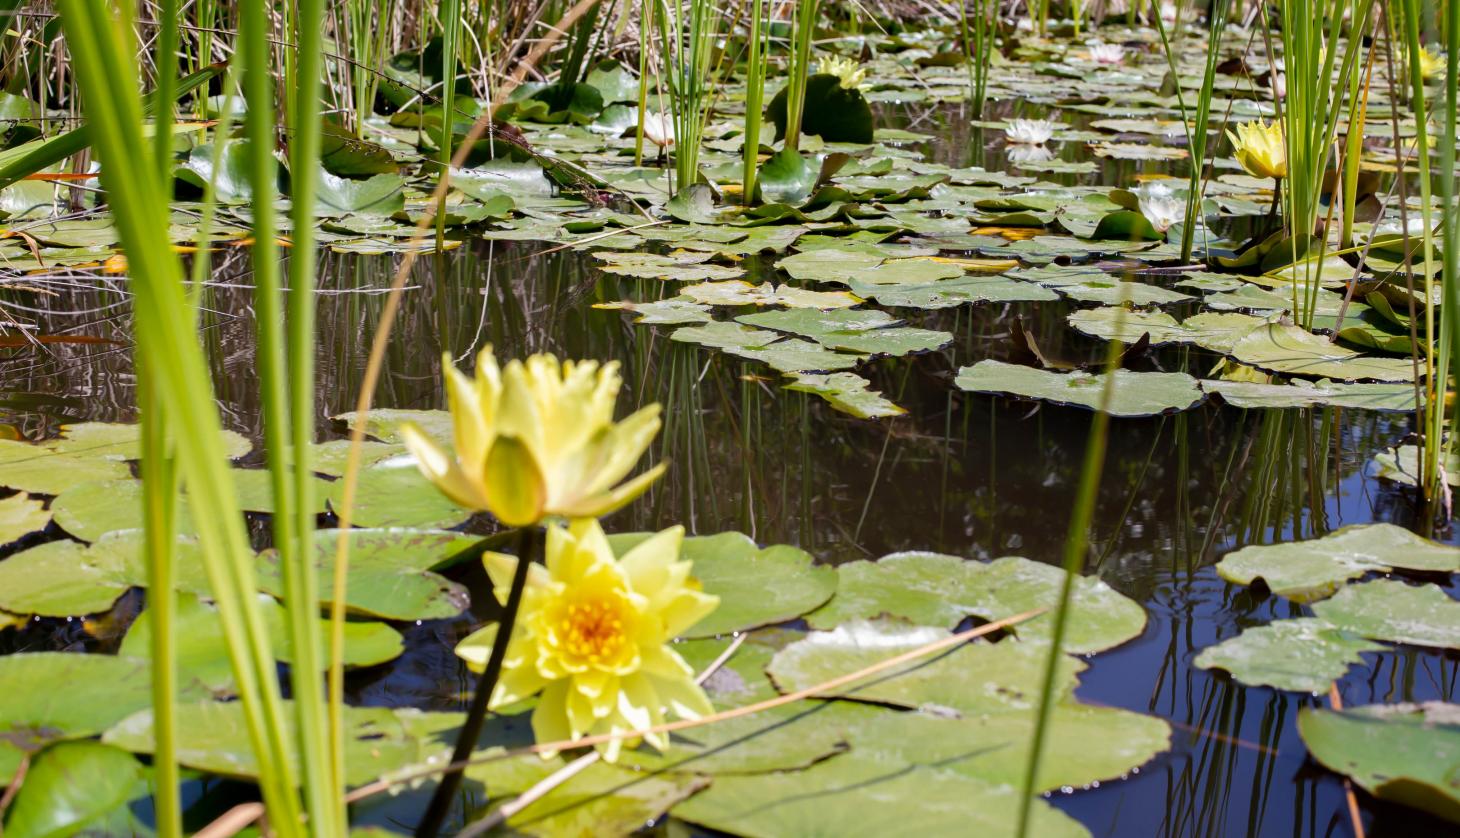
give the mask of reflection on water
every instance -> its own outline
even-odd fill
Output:
[[[765,366],[667,340],[667,334],[591,307],[594,302],[671,296],[667,283],[602,275],[579,253],[536,254],[541,244],[472,242],[444,257],[423,259],[412,276],[377,397],[379,407],[441,407],[439,367],[443,350],[460,363],[488,342],[504,357],[542,351],[620,361],[633,403],[664,402],[667,420],[653,457],[675,465],[651,494],[607,522],[611,530],[647,529],[681,522],[699,534],[739,528],[762,542],[798,543],[829,563],[926,548],[980,559],[1014,554],[1057,562],[1088,428],[1088,412],[960,393],[951,387],[956,367],[1010,353],[1009,334],[1015,316],[1051,354],[1096,361],[1102,345],[1066,327],[1067,302],[910,312],[911,325],[952,331],[957,341],[941,353],[867,364],[861,371],[909,414],[893,421],[856,421],[808,395],[785,392]],[[1209,404],[1183,415],[1114,422],[1086,568],[1147,607],[1150,623],[1140,639],[1094,658],[1079,692],[1082,700],[1157,714],[1174,724],[1173,749],[1125,781],[1054,797],[1098,836],[1330,835],[1349,830],[1340,780],[1306,761],[1294,718],[1317,698],[1240,686],[1225,676],[1191,668],[1196,652],[1251,625],[1302,614],[1302,607],[1218,580],[1211,565],[1236,545],[1299,537],[1376,519],[1415,524],[1410,497],[1365,475],[1369,455],[1409,432],[1409,418],[1344,411],[1243,411]],[[17,354],[4,366],[0,408],[26,437],[40,438],[62,421],[134,419],[133,376],[125,348],[63,345]],[[330,434],[329,416],[350,409],[395,260],[327,254],[320,261],[318,416]],[[226,424],[257,438],[260,428],[245,262],[235,257],[221,265],[207,294],[206,335]],[[472,619],[404,627],[410,651],[396,662],[353,675],[355,701],[452,709],[469,683],[449,651]],[[1459,698],[1456,656],[1404,649],[1373,656],[1339,685],[1346,704]],[[124,338],[128,328],[125,296],[109,289],[55,298],[46,329]],[[6,648],[109,647],[75,624],[52,621],[13,636]],[[1377,834],[1412,835],[1443,827],[1360,796]],[[1210,353],[1179,349],[1153,351],[1140,364],[1203,375],[1216,360]],[[934,158],[963,166],[985,151],[982,138],[951,135],[932,149]],[[1129,183],[1131,163],[1101,160],[1102,169],[1079,182]],[[752,274],[770,269],[752,259]]]

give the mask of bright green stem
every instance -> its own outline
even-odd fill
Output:
[[[153,764],[157,833],[164,838],[182,836],[180,776],[177,760],[177,727],[175,709],[177,690],[177,666],[174,622],[176,610],[173,563],[176,534],[175,521],[176,499],[179,488],[166,443],[167,432],[164,415],[150,373],[138,377],[138,396],[141,407],[141,473],[144,496],[144,537],[148,576],[147,606],[151,617],[151,662],[154,749]]]
[[[297,0],[296,64],[298,75],[294,89],[293,136],[290,153],[293,244],[290,251],[286,346],[288,407],[284,410],[288,440],[270,460],[276,483],[289,481],[292,507],[275,515],[275,538],[279,545],[288,621],[294,654],[291,669],[297,737],[305,783],[304,795],[313,835],[342,837],[346,831],[343,770],[332,747],[344,734],[328,723],[321,675],[327,667],[320,660],[319,593],[315,543],[314,482],[311,453],[314,442],[314,395],[316,222],[314,217],[322,132],[320,101],[324,0]],[[283,521],[286,514],[294,516],[292,522]],[[291,540],[287,551],[283,539]]]
[[[1111,341],[1108,347],[1101,404],[1092,421],[1075,502],[1072,511],[1063,552],[1064,577],[1053,616],[1050,641],[1035,718],[1035,723],[1022,790],[1017,835],[1022,838],[1027,835],[1052,705],[1059,662],[1065,657],[1062,650],[1073,587],[1084,566],[1089,533],[1104,463],[1110,419],[1108,408],[1113,393],[1115,376],[1122,349],[1120,341]],[[1121,322],[1117,317],[1117,332]]]
[[[442,48],[442,94],[443,116],[439,159],[442,169],[441,177],[449,179],[455,121],[455,82],[457,73],[461,19],[460,0],[442,0],[440,12],[443,37]],[[440,205],[435,215],[436,252],[443,253],[447,214],[445,210],[446,193],[443,191]]]
[[[765,0],[750,0],[752,11],[749,34],[746,80],[747,85],[743,139],[743,150],[742,203],[747,206],[752,204],[755,192],[761,129],[763,117],[763,100],[768,58],[768,44],[763,20]]]
[[[793,52],[791,64],[791,75],[787,100],[787,118],[784,142],[784,148],[798,151],[804,112],[804,105],[814,31],[819,9],[819,0],[800,0],[798,4],[793,37]]]
[[[274,661],[258,604],[253,553],[248,544],[225,451],[218,408],[213,399],[206,361],[187,305],[181,265],[168,240],[168,196],[157,188],[153,167],[135,165],[148,157],[132,30],[108,15],[104,5],[81,0],[59,0],[58,4],[101,167],[101,176],[129,262],[137,348],[144,374],[155,377],[152,387],[177,445],[177,463],[188,493],[203,559],[227,642],[247,731],[259,768],[259,784],[273,829],[282,836],[300,836],[302,827]]]
[[[1217,66],[1220,61],[1220,41],[1225,28],[1230,7],[1230,0],[1213,0],[1207,49],[1207,58],[1194,123],[1187,126],[1191,161],[1181,246],[1181,260],[1188,264],[1192,258],[1195,232],[1198,223],[1202,198],[1202,181],[1207,153],[1209,119]]]
[[[1438,144],[1443,215],[1443,282],[1442,319],[1447,328],[1451,351],[1460,346],[1460,209],[1457,204],[1456,163],[1457,152],[1454,129],[1460,117],[1460,47],[1455,44],[1460,35],[1460,2],[1451,0],[1446,4],[1443,21],[1446,41],[1450,46],[1446,51],[1445,106],[1443,125],[1450,126],[1450,130],[1441,131]]]

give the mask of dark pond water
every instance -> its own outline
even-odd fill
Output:
[[[669,295],[668,284],[606,277],[578,252],[538,255],[541,244],[476,242],[417,265],[376,402],[379,406],[439,408],[440,354],[463,360],[487,342],[509,357],[538,352],[622,361],[631,402],[662,401],[668,418],[654,457],[674,461],[668,477],[645,499],[608,521],[610,530],[648,529],[682,522],[695,533],[742,529],[763,543],[795,543],[830,563],[923,548],[978,558],[1017,555],[1058,562],[1092,413],[962,393],[951,386],[955,369],[985,357],[1009,357],[1009,333],[1017,317],[1050,353],[1094,360],[1103,346],[1066,328],[1066,302],[912,312],[912,325],[951,330],[958,340],[943,352],[872,364],[860,370],[909,414],[893,421],[856,421],[810,396],[782,391],[766,367],[680,343],[592,303]],[[1092,659],[1079,698],[1161,716],[1174,727],[1173,748],[1126,780],[1053,797],[1097,836],[1348,835],[1343,783],[1308,760],[1294,725],[1298,709],[1327,700],[1243,685],[1190,665],[1198,651],[1251,625],[1297,615],[1302,607],[1218,580],[1212,564],[1235,546],[1311,536],[1340,526],[1382,520],[1417,526],[1412,497],[1367,475],[1370,455],[1409,432],[1409,419],[1347,411],[1244,411],[1210,404],[1174,417],[1114,421],[1086,569],[1146,606],[1150,622],[1141,638]],[[61,346],[9,358],[0,369],[0,408],[25,436],[38,439],[69,419],[134,419],[132,369],[125,347]],[[390,258],[325,255],[321,263],[319,417],[336,434],[326,417],[350,409],[394,264]],[[469,681],[449,651],[472,620],[406,627],[411,651],[393,663],[354,675],[354,701],[455,710]],[[227,424],[255,437],[260,433],[247,274],[237,259],[221,266],[209,297],[206,333]],[[1460,657],[1405,648],[1370,656],[1338,686],[1345,704],[1460,698]],[[940,163],[1002,165],[1000,139],[970,133],[965,115],[945,110],[900,113],[894,122],[942,137],[927,151]],[[46,329],[125,339],[129,325],[125,294],[100,287],[54,300]],[[0,640],[3,650],[81,647],[105,649],[116,640],[86,634],[79,624],[46,623]],[[1453,835],[1453,828],[1359,796],[1373,836]],[[1051,177],[1057,181],[1117,185],[1159,164],[1104,161],[1095,174]],[[1140,364],[1204,374],[1216,356],[1178,350],[1156,352]]]

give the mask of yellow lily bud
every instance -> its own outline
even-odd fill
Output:
[[[1233,146],[1236,159],[1243,169],[1256,178],[1284,178],[1288,172],[1283,132],[1280,124],[1276,122],[1270,124],[1258,122],[1237,124],[1236,133],[1228,130],[1227,135]]]
[[[443,359],[454,439],[451,451],[411,422],[401,426],[400,433],[424,475],[456,503],[478,511],[488,511],[508,526],[530,526],[549,514],[571,518],[598,517],[615,511],[643,493],[664,472],[664,463],[621,484],[660,428],[659,404],[650,404],[617,423],[612,418],[621,384],[617,363],[559,361],[546,353],[499,367],[490,346],[479,353],[474,380],[453,368],[449,357]]]
[[[662,724],[668,711],[681,718],[699,718],[713,709],[686,662],[667,644],[717,607],[718,597],[702,593],[690,574],[692,562],[679,560],[684,528],[676,526],[648,537],[616,560],[598,521],[581,518],[568,528],[549,526],[544,565],[530,566],[516,624],[506,650],[503,671],[489,702],[492,707],[506,706],[542,693],[531,720],[537,742],[570,741],[584,736],[648,728]],[[455,651],[475,672],[484,669],[499,627],[493,623],[464,638]],[[499,602],[507,600],[517,558],[489,552],[483,559]],[[608,761],[615,761],[626,740],[616,740],[598,746]],[[652,733],[644,737],[661,752],[669,747],[669,736]]]

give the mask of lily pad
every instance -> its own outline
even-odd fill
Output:
[[[743,305],[770,306],[782,306],[826,310],[848,308],[863,302],[857,297],[844,291],[830,292],[809,290],[790,285],[777,285],[767,282],[755,287],[737,279],[723,282],[709,282],[681,288],[680,293],[691,300],[708,305],[738,306]]]
[[[116,599],[131,588],[146,586],[147,576],[141,529],[108,533],[91,546],[68,540],[48,542],[18,553],[0,562],[0,610],[15,614],[33,614],[58,617],[80,616],[109,610]],[[198,545],[189,536],[179,536],[175,561],[177,589],[206,596],[210,591]]]
[[[1134,343],[1147,334],[1152,346],[1168,344],[1192,344],[1220,352],[1228,352],[1237,341],[1253,329],[1266,323],[1263,318],[1237,313],[1206,312],[1192,316],[1179,323],[1171,315],[1158,311],[1139,311],[1114,306],[1075,311],[1068,316],[1069,324],[1083,333],[1109,340],[1117,339],[1128,344]]]
[[[1243,684],[1271,686],[1280,689],[1313,693],[1324,693],[1331,683],[1342,678],[1351,666],[1363,662],[1360,653],[1383,651],[1385,647],[1334,627],[1324,620],[1309,618],[1294,618],[1246,629],[1239,635],[1203,650],[1194,660],[1194,665],[1203,669],[1222,668]]]
[[[1342,383],[1325,380],[1310,382],[1300,379],[1287,384],[1267,384],[1243,381],[1203,380],[1200,385],[1206,392],[1219,394],[1227,404],[1241,408],[1303,408],[1326,405],[1356,409],[1391,412],[1412,412],[1415,408],[1416,390],[1412,384],[1394,383]]]
[[[141,801],[150,795],[144,766],[131,754],[123,750],[93,742],[66,742],[47,747],[32,763],[6,817],[5,834],[14,838],[36,838],[80,834],[132,834],[125,821],[129,813],[125,805],[132,800]],[[124,823],[112,823],[115,818]]]
[[[1348,586],[1331,598],[1313,606],[1315,615],[1338,627],[1375,640],[1448,649],[1460,649],[1460,603],[1450,598],[1436,585],[1412,586],[1396,580],[1381,579]]]
[[[398,527],[432,529],[455,527],[467,521],[473,513],[453,502],[421,474],[413,457],[403,456],[382,460],[360,471],[352,515],[352,525],[370,528]],[[339,513],[343,492],[343,481],[336,481],[329,486],[327,496],[332,510]],[[451,439],[449,428],[443,439]]]
[[[1348,581],[1372,572],[1390,572],[1397,569],[1444,573],[1460,571],[1460,549],[1428,540],[1392,523],[1347,526],[1317,539],[1268,545],[1252,545],[1228,554],[1216,565],[1217,573],[1229,582],[1250,585],[1260,578],[1273,593],[1302,603],[1324,598],[1339,590]]]
[[[1420,704],[1372,705],[1338,711],[1303,708],[1298,717],[1298,731],[1314,759],[1331,769],[1344,774],[1375,797],[1418,808],[1460,824],[1460,705],[1433,702]]]
[[[899,326],[900,322],[885,312],[875,309],[838,309],[825,312],[802,308],[772,311],[739,316],[736,321],[756,327],[774,329],[809,338],[828,348],[872,355],[896,356],[939,349],[952,341],[952,333]]]
[[[52,515],[51,511],[45,508],[41,501],[31,498],[23,492],[0,500],[0,545],[9,544],[28,534],[45,528],[50,522]]]
[[[748,537],[737,532],[685,538],[680,557],[693,562],[692,573],[706,592],[721,597],[719,607],[685,633],[688,638],[703,638],[783,622],[802,615],[822,604],[832,595],[837,583],[835,571],[831,567],[816,566],[808,553],[792,546],[776,545],[761,549]],[[616,555],[622,555],[648,537],[649,532],[610,535],[610,543]]]
[[[853,293],[875,300],[885,306],[927,309],[941,309],[968,303],[999,302],[1037,302],[1058,300],[1058,295],[1043,286],[1002,276],[961,276],[927,283],[901,284],[891,285],[866,283],[853,279],[848,284]]]
[[[965,391],[1007,394],[1098,410],[1104,401],[1107,375],[1082,372],[1059,373],[988,359],[969,367],[960,368],[955,384]],[[1189,409],[1200,403],[1204,397],[1194,378],[1183,373],[1134,372],[1122,369],[1115,371],[1108,407],[1110,415],[1125,417],[1149,416]]]
[[[76,485],[99,480],[111,480],[130,477],[131,473],[125,462],[119,457],[102,454],[58,452],[48,447],[12,440],[0,439],[0,485],[34,494],[56,495]]]
[[[1414,365],[1407,359],[1373,357],[1329,342],[1296,326],[1273,323],[1253,330],[1236,343],[1230,354],[1235,360],[1264,370],[1284,374],[1345,381],[1370,380],[1385,382],[1409,382],[1415,379]]]
[[[461,613],[470,602],[466,588],[431,571],[475,555],[479,539],[462,533],[424,529],[390,528],[385,529],[353,529],[349,531],[350,552],[346,604],[349,612],[394,620],[417,620],[451,618]],[[340,530],[320,530],[315,533],[316,558],[322,605],[332,604],[336,547]],[[278,552],[269,549],[258,556],[259,588],[277,596],[283,596]]]
[[[884,616],[906,619],[918,624],[953,628],[971,616],[995,621],[1041,607],[1054,607],[1064,580],[1063,569],[1019,557],[1005,557],[987,563],[934,553],[910,552],[892,554],[875,561],[858,561],[839,565],[837,593],[830,602],[806,617],[813,628],[830,628],[849,621]],[[1092,653],[1113,647],[1140,635],[1147,619],[1140,605],[1118,593],[1097,577],[1078,577],[1073,590],[1066,631],[1065,652]],[[1011,627],[1014,633],[1025,638],[1048,639],[1053,614],[1045,614]]]
[[[879,392],[870,389],[870,382],[855,373],[842,372],[829,374],[800,373],[794,376],[792,382],[785,385],[785,389],[800,392],[812,393],[821,397],[838,410],[861,419],[883,418],[904,415],[906,410],[887,399]]]

